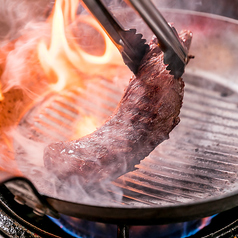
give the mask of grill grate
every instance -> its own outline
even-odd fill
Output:
[[[181,121],[179,125],[170,135],[170,139],[161,144],[151,153],[149,157],[144,159],[140,164],[136,166],[137,170],[129,173],[118,179],[115,184],[123,188],[127,199],[127,204],[131,204],[138,203],[137,198],[141,197],[140,204],[152,205],[163,205],[188,202],[215,196],[222,194],[224,190],[232,191],[236,188],[238,165],[237,134],[236,130],[238,125],[237,102],[237,96],[231,92],[229,96],[224,92],[224,88],[217,89],[215,84],[210,88],[206,88],[202,85],[203,79],[187,76],[184,104],[181,111]],[[191,83],[194,81],[198,83],[200,79],[202,84],[196,86]],[[137,190],[135,195],[134,189],[136,184]],[[144,196],[146,190],[146,197]]]
[[[235,190],[237,185],[238,157],[238,142],[237,138],[238,118],[238,94],[208,80],[189,75],[185,75],[186,82],[184,103],[181,112],[181,122],[170,135],[170,139],[160,145],[146,158],[137,165],[135,171],[127,173],[112,183],[121,188],[124,194],[122,204],[126,206],[160,206],[172,204],[182,204],[220,195],[226,191],[231,192]],[[95,83],[89,83],[87,93],[79,89],[68,90],[59,95],[54,95],[38,105],[23,118],[20,124],[20,128],[31,128],[28,136],[43,139],[47,137],[49,141],[66,140],[72,136],[73,128],[83,115],[95,115],[101,124],[109,116],[110,116],[120,99],[123,89],[115,86],[113,82],[101,79]]]

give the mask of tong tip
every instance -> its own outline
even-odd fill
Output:
[[[123,51],[121,52],[124,62],[134,74],[136,74],[140,65],[141,61],[149,47],[148,43],[147,45],[145,39],[143,39],[143,35],[138,33],[137,34],[135,29],[129,29],[131,30],[123,31],[121,35],[123,42]]]

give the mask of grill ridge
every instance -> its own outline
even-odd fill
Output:
[[[227,97],[223,97],[221,91],[214,90],[212,87],[206,88],[202,85],[194,85],[189,75],[187,80],[185,90],[184,104],[181,113],[181,122],[170,135],[170,139],[158,146],[150,155],[135,166],[136,170],[126,174],[113,181],[114,185],[122,189],[124,194],[121,203],[124,206],[132,205],[141,206],[147,206],[182,203],[195,201],[219,194],[225,189],[232,191],[233,185],[237,180],[237,170],[238,164],[237,135],[236,130],[238,126],[238,120],[237,103],[233,101],[234,95]],[[89,83],[86,91],[79,88],[69,89],[45,103],[46,106],[31,111],[23,120],[19,127],[24,127],[24,120],[31,129],[32,135],[39,134],[38,138],[46,138],[67,140],[77,121],[84,115],[91,115],[96,116],[101,123],[112,113],[120,99],[123,89],[118,87],[111,81],[105,80],[103,78],[96,82]]]

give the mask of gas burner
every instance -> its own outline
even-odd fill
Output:
[[[28,207],[17,203],[11,193],[3,186],[1,186],[0,201],[0,237],[27,237],[31,238],[48,237],[61,237],[70,238],[74,237],[81,238],[106,238],[117,237],[123,238],[127,237],[134,238],[146,237],[161,238],[183,238],[187,237],[192,238],[212,238],[216,237],[227,238],[235,237],[238,233],[238,222],[237,217],[238,207],[219,214],[212,218],[202,219],[159,226],[133,226],[119,225],[118,228],[114,225],[86,221],[68,217],[63,215],[58,219],[50,218],[47,216],[41,216],[37,215]],[[119,232],[117,236],[117,228]]]

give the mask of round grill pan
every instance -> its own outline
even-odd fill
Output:
[[[135,171],[126,174],[114,181],[114,185],[122,189],[124,195],[121,203],[116,203],[110,206],[84,204],[65,201],[48,196],[38,194],[47,206],[54,211],[68,215],[86,219],[118,224],[123,223],[137,225],[161,224],[171,222],[178,222],[212,215],[234,207],[238,205],[238,182],[237,178],[238,166],[238,81],[237,77],[238,71],[238,55],[238,46],[236,38],[238,31],[238,21],[213,15],[179,10],[163,11],[168,22],[175,22],[175,28],[192,30],[194,36],[190,53],[195,55],[195,59],[190,62],[184,75],[185,85],[185,95],[180,117],[181,122],[170,135],[170,139],[160,145],[146,158],[137,166]],[[114,84],[102,81],[100,90],[113,91],[110,104],[116,104],[121,92],[116,93]],[[104,110],[104,115],[108,116],[112,112]],[[150,37],[151,33],[147,31],[144,35]]]

